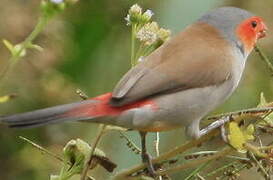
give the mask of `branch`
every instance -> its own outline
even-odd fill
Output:
[[[19,136],[19,138],[26,142],[30,144],[35,148],[36,148],[40,151],[50,156],[51,156],[60,161],[63,162],[64,160],[63,158],[53,153],[37,144],[26,138],[21,136]]]
[[[225,116],[241,116],[243,114],[257,115],[257,116],[261,114],[271,112],[273,111],[273,107],[264,107],[260,108],[253,108],[245,109],[237,111],[225,113],[213,116],[208,117],[207,119],[209,120],[213,120],[218,119]]]
[[[229,154],[234,151],[234,149],[230,147],[227,147],[221,151],[218,152],[213,155],[206,158],[201,158],[203,159],[196,160],[189,162],[187,162],[181,165],[179,165],[175,167],[164,170],[159,171],[158,173],[159,175],[163,175],[175,172],[186,169],[195,167],[201,164],[208,162],[212,160],[215,160],[221,157],[223,157]]]
[[[85,180],[87,176],[88,171],[91,167],[93,158],[94,156],[93,157],[96,148],[99,142],[99,141],[101,138],[107,125],[101,125],[101,127],[96,138],[92,147],[91,154],[90,152],[90,157],[86,164],[85,165],[85,166],[82,172],[81,179],[81,180]]]
[[[263,108],[253,108],[222,114],[207,118],[210,119],[215,119],[222,118],[218,121],[221,123],[214,123],[214,124],[207,127],[205,129],[209,130],[208,134],[205,135],[200,137],[199,139],[190,141],[181,146],[179,146],[173,149],[168,152],[164,153],[157,157],[152,160],[153,164],[162,162],[163,161],[171,158],[201,144],[202,143],[207,141],[214,136],[219,135],[219,130],[217,129],[216,128],[225,123],[230,121],[233,118],[229,118],[235,116],[240,116],[248,114],[253,115],[258,115],[266,113],[273,111],[273,107],[265,107]],[[146,165],[142,163],[143,164],[137,165],[127,170],[125,170],[115,175],[114,179],[118,179],[127,178],[133,174],[147,167],[146,166]],[[217,157],[219,156],[215,154],[211,157]],[[205,130],[201,130],[202,133]],[[184,168],[184,166],[181,167]]]
[[[254,48],[257,53],[258,53],[261,58],[267,65],[271,72],[273,73],[273,66],[269,59],[262,51],[259,47],[260,46],[255,46],[255,48]]]
[[[168,152],[164,153],[152,160],[152,163],[159,163],[163,161],[171,158],[186,151],[187,150],[197,146],[213,137],[214,136],[220,133],[219,132],[217,129],[215,129],[203,136],[198,139],[187,142],[184,145],[176,147]],[[113,179],[119,180],[117,179],[123,179],[129,177],[130,175],[143,169],[146,168],[146,164],[141,163],[143,164],[137,165],[127,170],[125,170],[115,175],[115,176]]]

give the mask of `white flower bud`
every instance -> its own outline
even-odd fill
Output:
[[[157,33],[159,29],[157,24],[156,22],[152,22],[152,23],[145,24],[137,33],[136,36],[141,42],[145,42],[143,43],[148,46],[151,45],[156,42],[158,38]]]
[[[131,25],[130,15],[128,13],[127,16],[124,18],[127,23],[126,24],[127,26]]]
[[[163,41],[164,42],[169,39],[171,32],[170,30],[162,28],[160,28],[158,32],[159,39]]]
[[[50,0],[52,3],[59,4],[63,2],[63,0]]]
[[[147,10],[143,13],[143,17],[142,15],[144,21],[148,22],[154,14],[151,10],[147,9],[149,10]]]
[[[132,5],[129,11],[129,14],[141,14],[142,13],[142,9],[138,4],[134,4],[133,7]]]

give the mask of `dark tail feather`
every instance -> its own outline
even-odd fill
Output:
[[[13,128],[27,128],[45,125],[48,124],[57,123],[66,121],[70,121],[83,120],[92,119],[92,116],[88,115],[89,114],[85,111],[81,111],[82,108],[86,109],[91,108],[98,103],[94,100],[84,100],[86,101],[77,102],[75,103],[62,105],[48,108],[29,112],[18,114],[0,117],[0,122],[5,124]]]

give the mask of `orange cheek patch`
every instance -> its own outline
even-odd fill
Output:
[[[246,23],[244,23],[238,26],[236,30],[236,33],[239,38],[243,44],[245,49],[245,51],[249,52],[252,51],[253,48],[256,42],[256,34],[251,27],[250,27],[248,22]]]

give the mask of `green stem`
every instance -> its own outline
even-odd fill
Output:
[[[33,147],[37,149],[41,152],[55,158],[56,159],[61,162],[64,162],[63,158],[55,154],[41,146],[26,138],[21,136],[19,136],[20,139],[28,143],[33,146]]]
[[[214,136],[220,132],[216,129],[215,129],[203,136],[198,139],[186,142],[186,143],[180,146],[176,147],[169,151],[164,153],[157,157],[153,159],[152,160],[153,163],[158,163],[166,160],[171,158],[188,150],[199,145],[204,142],[210,139]],[[146,166],[147,165],[143,163],[138,165],[137,165],[121,172],[115,175],[113,179],[118,180],[116,179],[128,178],[128,176],[145,168]]]
[[[0,82],[4,80],[4,76],[5,78],[13,68],[14,66],[18,61],[21,57],[20,56],[21,53],[28,48],[32,43],[32,42],[38,35],[43,29],[47,23],[49,18],[48,17],[47,15],[43,14],[39,19],[37,24],[36,25],[34,29],[29,35],[23,42],[19,43],[21,46],[17,53],[15,55],[11,56],[6,67],[0,75]]]
[[[143,52],[142,56],[147,56],[156,49],[153,47],[155,46],[151,45],[149,46],[143,50]]]
[[[81,180],[85,180],[87,176],[88,170],[89,170],[91,165],[92,165],[93,156],[96,148],[101,138],[104,133],[107,126],[107,125],[104,124],[99,126],[101,127],[96,138],[92,147],[92,150],[91,150],[89,159],[85,165],[81,175]]]
[[[252,159],[256,162],[256,164],[259,168],[263,174],[266,180],[267,179],[270,177],[270,176],[265,169],[261,163],[256,159],[255,155],[251,152],[250,151],[250,155]]]
[[[30,34],[25,40],[23,43],[23,46],[24,44],[26,48],[38,35],[43,29],[47,23],[49,19],[47,15],[42,15],[39,19],[37,24],[34,29]]]
[[[220,151],[209,157],[198,160],[196,160],[190,161],[180,165],[164,170],[158,171],[157,174],[159,175],[163,175],[179,171],[189,168],[192,168],[200,164],[209,162],[210,161],[215,160],[221,157],[224,157],[229,154],[233,151],[235,151],[230,147],[228,147]]]
[[[233,172],[233,174],[235,174],[241,171],[246,168],[247,168],[248,165],[246,164],[244,164],[238,168],[236,168]],[[221,180],[225,178],[226,177],[228,176],[225,174],[224,174],[219,177],[217,178],[220,179],[221,179]],[[229,168],[227,166],[224,167]],[[207,177],[209,176],[204,176]]]
[[[143,49],[146,47],[142,44],[144,43],[141,43],[135,55],[136,62],[142,55],[143,53]],[[132,67],[133,67],[133,66],[132,65]]]
[[[208,161],[208,162],[201,165],[192,172],[191,171],[190,175],[185,178],[185,180],[189,180],[195,176],[196,176],[197,172],[198,173],[206,167],[211,161]]]
[[[236,164],[238,163],[236,162],[232,162],[228,164],[216,169],[216,170],[213,171],[204,176],[205,178],[208,177],[212,176],[219,172],[224,170],[235,165]]]
[[[265,62],[272,73],[273,73],[273,66],[269,59],[262,51],[259,47],[260,46],[255,46],[255,50],[259,55],[264,62]]]
[[[135,40],[136,26],[135,24],[132,24],[131,40],[131,65],[132,67],[135,66]]]

